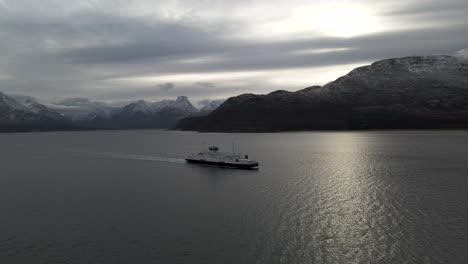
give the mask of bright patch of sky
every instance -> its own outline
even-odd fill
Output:
[[[220,98],[246,93],[267,93],[278,89],[297,90],[313,85],[322,85],[337,78],[355,68],[384,58],[414,55],[451,54],[468,46],[468,2],[464,0],[432,1],[428,0],[384,1],[357,0],[353,1],[289,0],[285,1],[248,0],[231,1],[223,0],[96,0],[78,1],[48,0],[0,0],[0,92],[30,95],[46,101],[53,98],[82,97],[105,101],[116,101],[152,98],[172,98],[178,95],[186,95],[195,101],[207,98]],[[165,83],[171,83],[171,89],[159,89]]]

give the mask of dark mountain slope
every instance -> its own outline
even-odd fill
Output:
[[[364,67],[357,68],[346,75],[322,87],[314,86],[295,92],[278,91],[265,95],[246,94],[230,98],[208,116],[186,118],[179,123],[178,128],[184,130],[213,131],[267,131],[349,129],[389,129],[432,128],[468,128],[468,64],[463,60],[449,56],[425,56],[423,57],[409,57],[383,60]]]

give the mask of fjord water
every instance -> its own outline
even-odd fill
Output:
[[[0,134],[0,263],[351,263],[463,263],[468,257],[468,131],[322,132],[256,134],[226,134],[147,130],[131,131],[103,131]],[[262,164],[257,171],[215,168],[184,164],[182,156],[202,150],[204,144],[215,144],[230,153],[233,140],[237,151],[245,152]]]

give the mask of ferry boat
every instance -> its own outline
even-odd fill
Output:
[[[248,155],[242,156],[238,154],[234,154],[230,155],[225,153],[219,152],[219,148],[216,146],[212,146],[207,149],[209,150],[189,155],[184,159],[189,163],[191,163],[208,165],[224,167],[250,169],[258,167],[259,163],[256,161],[249,159]]]

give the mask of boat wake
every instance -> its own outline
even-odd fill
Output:
[[[74,149],[66,148],[49,148],[46,154],[54,153],[60,155],[64,155],[81,158],[104,159],[118,159],[125,160],[148,161],[160,162],[179,163],[186,163],[185,159],[169,157],[162,157],[146,155],[131,154],[111,152],[96,152],[88,150],[83,149],[79,149],[73,148]],[[45,154],[42,152],[36,152],[36,154]]]
[[[161,162],[178,163],[186,163],[185,159],[176,158],[164,157],[160,157],[144,155],[127,154],[115,153],[102,152],[98,153],[93,153],[96,155],[100,157],[108,158],[121,159],[130,160],[151,161]]]

